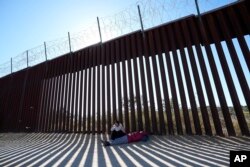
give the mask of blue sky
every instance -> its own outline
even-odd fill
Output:
[[[67,32],[78,32],[83,28],[96,21],[96,17],[112,16],[118,12],[126,8],[130,10],[136,10],[136,4],[137,0],[64,0],[0,0],[0,18],[1,22],[0,31],[0,65],[10,60],[10,58],[16,56],[24,51],[40,45],[45,41],[50,41],[58,38],[67,36]],[[166,2],[176,12],[172,12],[167,15],[163,15],[163,17],[174,17],[180,15],[181,17],[181,11],[195,11],[194,0],[170,0]],[[233,1],[235,0],[199,0],[201,12]],[[149,2],[145,0],[139,0],[145,4]],[[134,3],[135,7],[131,7]],[[162,0],[156,0],[159,2]]]
[[[95,21],[97,16],[104,16],[111,15],[121,10],[125,7],[137,1],[133,0],[120,1],[116,0],[90,0],[86,1],[80,0],[13,0],[0,0],[0,18],[1,22],[0,31],[0,47],[1,45],[0,54],[0,64],[4,63],[22,52],[26,50],[42,44],[44,41],[48,41],[67,36],[67,32],[77,32],[82,28]]]

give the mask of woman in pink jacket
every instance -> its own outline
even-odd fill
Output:
[[[121,128],[124,133],[124,128],[119,127],[119,124],[116,124],[117,122],[112,126],[111,131],[111,140],[107,141],[101,140],[104,146],[108,146],[124,144],[135,142],[142,141],[147,141],[149,138],[148,133],[143,131],[133,132],[127,134],[117,135],[117,132],[120,133]],[[114,138],[114,133],[116,134]]]

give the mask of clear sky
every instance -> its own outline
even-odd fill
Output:
[[[96,17],[114,16],[118,12],[126,8],[133,10],[135,10],[137,6],[128,8],[131,4],[136,4],[137,0],[0,0],[0,55],[0,65],[10,60],[10,58],[16,56],[24,51],[43,44],[44,41],[50,41],[58,38],[67,36],[67,32],[78,32],[83,28],[96,21]],[[167,3],[167,6],[175,12],[167,12],[169,17],[179,14],[185,10],[190,10],[195,11],[194,0],[169,0],[162,2]],[[229,3],[236,0],[199,0],[200,7],[202,11]],[[149,0],[140,0],[145,4],[149,2]],[[151,0],[151,4],[155,2]],[[163,0],[155,0],[159,2]],[[144,13],[142,14],[146,15],[149,13]]]
[[[0,30],[0,64],[4,63],[22,52],[26,50],[37,46],[43,44],[44,41],[48,41],[67,36],[67,32],[77,32],[82,28],[95,21],[97,16],[104,16],[111,15],[136,2],[136,0],[66,0],[0,0],[0,19],[1,23]]]

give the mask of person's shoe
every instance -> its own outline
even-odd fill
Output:
[[[105,148],[107,146],[110,146],[110,144],[107,140],[104,144]]]
[[[147,135],[145,135],[142,139],[142,141],[146,142],[147,141],[149,140],[149,136]]]
[[[102,140],[101,141],[103,145],[103,146],[107,147],[105,146],[110,146],[110,143],[108,141]]]

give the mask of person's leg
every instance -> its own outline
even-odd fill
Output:
[[[125,136],[118,138],[114,139],[116,140],[111,140],[109,141],[110,145],[115,145],[124,144],[128,143],[128,138],[126,134]]]
[[[111,140],[113,140],[117,138],[117,131],[113,130],[112,132],[111,130],[111,135],[110,136]]]

